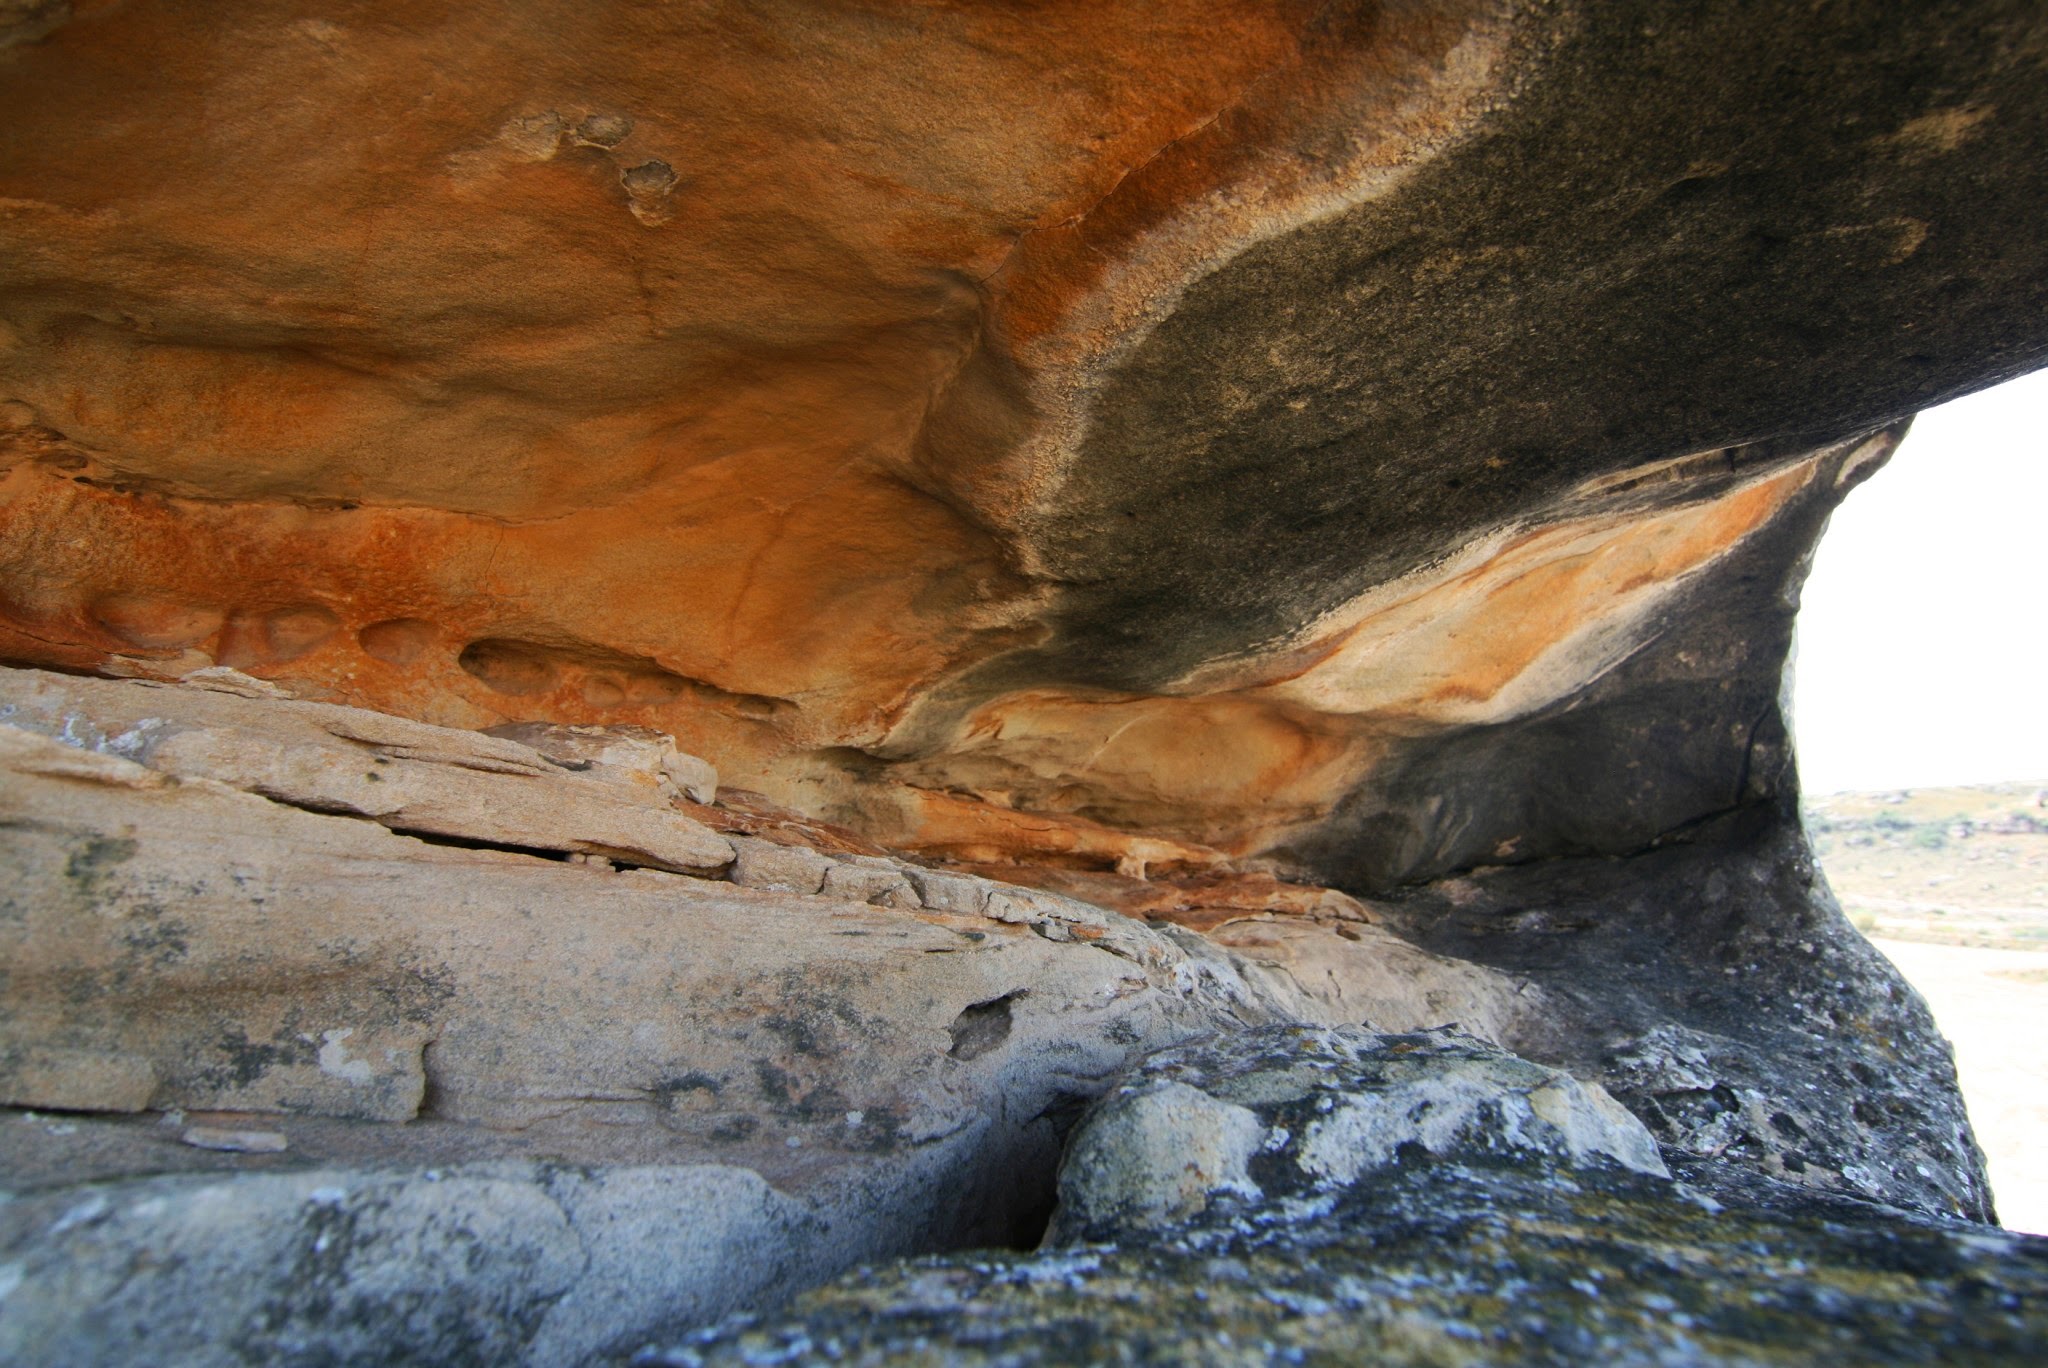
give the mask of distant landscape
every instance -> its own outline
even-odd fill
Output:
[[[2016,783],[1839,794],[1808,800],[1805,821],[1829,882],[1849,917],[1922,993],[1955,1049],[1966,1103],[1987,1157],[2002,1221],[2013,1228],[2048,1234],[2048,1057],[2032,1046],[2048,1028],[2048,784]]]
[[[2048,950],[2048,785],[2035,782],[1832,795],[1807,801],[1806,823],[1832,888],[1854,924],[1866,934],[1883,938],[2000,949]]]

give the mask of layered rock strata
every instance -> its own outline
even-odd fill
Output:
[[[1971,1238],[1930,1220],[1993,1215],[1946,1051],[1919,1001],[1842,922],[1804,847],[1783,686],[1801,575],[1831,508],[1884,463],[1915,409],[2048,361],[2048,19],[2023,0],[1803,8],[1477,0],[629,5],[0,3],[0,659],[0,830],[10,874],[0,914],[0,1353],[145,1362],[375,1355],[557,1362],[624,1352],[740,1306],[765,1307],[862,1259],[1037,1236],[1066,1127],[1119,1070],[1154,1047],[1271,1022],[1461,1029],[1611,1091],[1677,1166],[1773,1195],[1717,1225],[1646,1176],[1599,1170],[1606,1208],[1574,1208],[1563,1170],[1376,1169],[1343,1191],[1423,1221],[1417,1260],[1493,1204],[1574,1221],[1701,1239],[1776,1242],[1841,1273],[1861,1354],[1908,1352],[1855,1281],[1897,1248],[1970,1267]],[[1582,1349],[1686,1350],[1640,1327]],[[1540,1255],[1558,1278],[1591,1256],[1576,1236]]]
[[[1128,1060],[1191,1035],[1297,1020],[1413,1031],[1447,1022],[1609,1080],[1671,1153],[1937,1211],[1983,1213],[1987,1198],[1938,1035],[1814,891],[1761,849],[1746,867],[1686,847],[1585,868],[1566,862],[1451,879],[1368,905],[1304,890],[1202,934],[965,872],[795,840],[807,826],[715,789],[701,765],[646,734],[542,729],[491,737],[284,697],[231,671],[210,670],[179,686],[0,671],[0,839],[15,877],[1,897],[0,1153],[14,1201],[0,1209],[1,1348],[16,1358],[269,1357],[301,1342],[336,1353],[388,1352],[394,1344],[541,1363],[624,1350],[632,1339],[778,1301],[864,1258],[1037,1238],[1066,1127]],[[1514,1063],[1536,1116],[1621,1123],[1566,1075]],[[1688,936],[1715,948],[1737,975],[1638,971],[1618,993],[1611,967]],[[113,1273],[138,1248],[176,1254],[148,1276]],[[235,1334],[174,1307],[244,1306]],[[434,1271],[476,1241],[481,1261],[453,1283]],[[1169,1054],[1145,1074],[1188,1092]],[[1638,1168],[1660,1165],[1647,1137],[1625,1151]]]
[[[707,821],[789,835],[750,810],[704,805],[703,768],[640,734],[525,732],[530,744],[277,696],[229,671],[172,686],[0,671],[0,844],[11,878],[0,894],[0,1172],[0,1359],[231,1362],[297,1353],[564,1362],[781,1297],[864,1258],[1037,1238],[1062,1138],[1081,1108],[1137,1052],[1210,1030],[1307,1017],[1420,1026],[1455,1001],[1504,1029],[1537,1000],[1514,978],[1410,948],[1371,926],[1294,917],[1317,970],[1250,961],[1168,922],[1143,923],[1064,897],[908,862],[714,831]]]

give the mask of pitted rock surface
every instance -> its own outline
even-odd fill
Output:
[[[1844,918],[1802,835],[1771,813],[1739,812],[1683,841],[1625,859],[1563,859],[1481,870],[1412,888],[1378,907],[1390,928],[1432,950],[1538,984],[1550,1005],[1501,1039],[1510,1048],[1598,1081],[1647,1123],[1667,1153],[1703,1156],[1782,1181],[1948,1216],[1994,1219],[1989,1182],[1956,1086],[1952,1056],[1923,1000]]]
[[[324,1167],[257,1175],[143,1179],[25,1197],[0,1207],[0,1267],[8,1280],[0,1328],[0,1362],[222,1365],[342,1361],[433,1364],[573,1364],[616,1344],[623,1329],[652,1322],[691,1323],[744,1304],[749,1289],[800,1268],[817,1277],[831,1261],[827,1218],[809,1204],[778,1192],[746,1169],[713,1165],[582,1167],[502,1161],[405,1170]]]
[[[1642,1127],[1595,1088],[1441,1031],[1398,1036],[1272,1028],[1156,1053],[1093,1106],[1069,1143],[1053,1237],[1034,1254],[981,1252],[860,1269],[798,1299],[784,1316],[740,1316],[694,1336],[645,1346],[634,1364],[687,1366],[786,1363],[1028,1365],[1051,1364],[1756,1364],[1813,1362],[2031,1364],[2048,1323],[2048,1241],[1821,1194],[1692,1159],[1672,1178]]]
[[[859,1270],[799,1299],[784,1316],[737,1318],[707,1333],[650,1343],[631,1363],[696,1368],[826,1361],[855,1365],[1032,1365],[1166,1363],[1237,1367],[1278,1363],[1440,1365],[1765,1365],[1770,1364],[2035,1365],[2048,1325],[2048,1241],[1756,1181],[1724,1191],[1694,1174],[1682,1185],[1617,1168],[1562,1171],[1475,1162],[1407,1164],[1368,1172],[1319,1218],[1182,1225],[1101,1244],[920,1259]]]
[[[1308,1200],[1342,1190],[1364,1174],[1421,1156],[1576,1166],[1613,1165],[1666,1177],[1667,1170],[1647,1129],[1600,1088],[1447,1030],[1385,1036],[1368,1030],[1277,1026],[1171,1048],[1148,1058],[1092,1108],[1071,1139],[1060,1171],[1060,1205],[1047,1240],[1054,1244],[1104,1238],[1199,1217],[1213,1205],[1225,1210]]]

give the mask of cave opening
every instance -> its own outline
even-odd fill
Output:
[[[2048,1072],[2031,1052],[2012,1048],[2048,1023],[2048,721],[2037,696],[2048,653],[2039,625],[2041,511],[2048,501],[2048,374],[2035,373],[1922,413],[1889,464],[1836,510],[1803,592],[1794,680],[1797,736],[1808,831],[1832,886],[1850,919],[1924,995],[1955,1049],[1962,1088],[1987,1160],[2002,1220],[2013,1229],[2048,1232]]]
[[[2030,544],[2034,484],[1929,454],[1936,412],[1889,472],[1908,414],[2048,362],[2048,8],[2034,0],[1748,7],[1478,0],[453,5],[0,0],[0,999],[0,1362],[1107,1362],[1707,1361],[2036,1362],[2048,1337],[2048,1240],[2001,1231],[1948,1044],[1893,957],[2006,954],[2041,820],[2019,794],[1954,786],[2044,778],[2015,755],[2026,693],[2029,565],[1985,569],[1981,550]],[[1880,651],[1825,700],[1828,573],[1876,507],[1904,499],[1862,571]],[[1787,659],[1815,545],[1846,495],[1808,621],[1810,819],[1802,818]],[[1983,723],[1996,764],[1981,772],[1836,772],[1923,736],[1950,745]],[[2025,962],[1977,975],[1963,1008],[2044,990]],[[2000,1064],[2032,1036],[2006,1018],[1981,1037]],[[1978,1116],[2044,1091],[2008,1074]],[[1939,696],[1880,690],[1939,664]],[[1980,1092],[1968,1028],[1934,996]],[[2008,1222],[2040,1221],[2002,1168]]]

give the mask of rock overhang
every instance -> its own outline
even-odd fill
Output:
[[[1826,506],[1912,409],[2041,360],[2039,19],[2027,5],[1958,2],[1931,16],[1837,10],[1668,22],[1654,6],[1415,5],[1171,7],[788,6],[739,19],[543,5],[502,26],[456,6],[332,16],[281,3],[228,15],[87,4],[4,50],[9,72],[5,652],[23,662],[166,675],[220,662],[323,696],[465,727],[537,720],[658,726],[744,784],[902,847],[973,859],[1198,868],[1236,862],[1370,889],[1489,859],[1634,848],[1728,806],[1784,794],[1789,780],[1734,730],[1769,736],[1782,612],[1731,624],[1755,649],[1658,651],[1765,575],[1785,600]],[[1610,753],[1547,789],[1526,755],[1584,750],[1589,698],[1633,679],[1637,714],[1722,692],[1657,793]],[[1443,757],[1515,776],[1451,823],[1414,790]]]
[[[1139,1054],[1207,1033],[1240,1050],[1248,1027],[1466,1031],[1612,1092],[1674,1170],[1730,1194],[1759,1174],[1790,1221],[1700,1221],[1649,1180],[1607,1175],[1623,1221],[1800,1242],[1817,1216],[1972,1257],[2019,1248],[1859,1204],[1986,1220],[1990,1190],[1926,1008],[1841,918],[1800,837],[1782,685],[1801,575],[1832,506],[1887,458],[1916,408],[2048,360],[2046,22],[2019,0],[1716,10],[1491,0],[1012,5],[806,0],[716,10],[559,3],[197,7],[62,0],[0,12],[0,661],[70,672],[0,671],[0,834],[21,877],[1,894],[0,1076],[7,1113],[7,1264],[0,1341],[82,1351],[228,1286],[305,1343],[557,1361],[783,1297],[863,1259],[1035,1235],[1066,1128]],[[1359,1199],[1398,1213],[1518,1208],[1576,1220],[1571,1181],[1458,1171],[1441,1186],[1399,1173]],[[535,1218],[467,1283],[429,1270],[441,1214]],[[130,1280],[122,1305],[52,1293],[163,1234],[195,1252],[184,1273]],[[358,1247],[300,1278],[338,1223],[390,1220],[397,1260]],[[1564,1289],[1585,1253],[1538,1260]],[[1857,1312],[1895,1345],[1891,1302]]]

